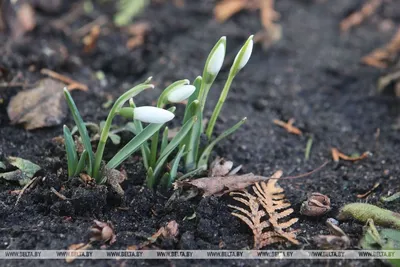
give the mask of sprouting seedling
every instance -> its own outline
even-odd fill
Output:
[[[64,88],[64,93],[68,104],[81,137],[84,150],[80,156],[78,157],[71,133],[67,126],[64,126],[64,134],[68,165],[68,175],[72,176],[77,174],[85,169],[88,174],[96,179],[98,183],[104,182],[101,171],[101,166],[104,150],[110,131],[113,119],[122,110],[125,103],[129,100],[144,90],[155,87],[149,83],[149,78],[147,81],[129,90],[119,97],[114,104],[109,113],[101,131],[100,137],[96,152],[94,154],[86,126],[68,90]],[[131,155],[156,132],[161,128],[163,124],[173,118],[174,114],[170,111],[154,107],[140,107],[136,108],[132,108],[132,119],[136,120],[141,120],[150,123],[142,132],[138,134],[127,144],[107,163],[106,167],[111,168],[116,168],[124,160]]]

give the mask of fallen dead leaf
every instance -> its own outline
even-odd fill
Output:
[[[211,163],[210,168],[208,175],[210,177],[222,176],[226,176],[229,173],[233,166],[233,162],[231,161],[227,161],[223,158],[218,157]]]
[[[241,190],[252,184],[257,182],[266,181],[272,177],[257,176],[251,173],[243,175],[237,176],[236,175],[228,176],[209,177],[192,180],[177,181],[173,184],[175,189],[183,187],[195,187],[203,191],[203,197],[206,197],[214,195],[217,196],[221,196],[224,194],[237,190]],[[282,171],[278,171],[272,176],[276,178],[282,176]]]
[[[138,245],[134,245],[128,246],[127,250],[137,250],[142,249],[154,243],[161,237],[165,238],[166,239],[173,239],[179,234],[179,230],[178,229],[179,225],[175,220],[171,220],[173,221],[168,222],[166,226],[161,227],[157,232],[147,239],[149,240]]]
[[[122,197],[124,196],[124,192],[120,184],[127,179],[127,175],[125,171],[119,171],[115,169],[110,169],[106,168],[104,169],[103,170],[103,174],[105,178],[104,178],[107,184],[109,184],[114,191],[120,196]]]
[[[247,3],[247,0],[225,0],[220,2],[215,6],[214,11],[214,15],[218,22],[222,23],[237,13],[246,8]]]
[[[66,115],[67,110],[67,106],[64,99],[63,90],[64,84],[49,78],[42,79],[38,87],[28,90],[22,91],[12,98],[7,109],[8,115],[12,124],[24,124],[25,129],[29,130],[61,124]]]
[[[8,162],[15,167],[19,169],[18,170],[6,172],[4,173],[0,173],[0,178],[2,178],[9,181],[15,181],[19,182],[20,185],[24,185],[28,184],[32,180],[31,179],[35,174],[35,173],[41,169],[41,167],[31,162],[31,161],[16,157],[8,157]]]
[[[351,240],[349,238],[342,229],[338,226],[332,223],[332,222],[329,218],[326,222],[326,224],[331,234],[329,235],[320,235],[313,237],[313,241],[316,243],[317,247],[324,249],[333,249],[335,250],[340,249],[344,249],[348,248],[351,244]]]
[[[296,121],[292,118],[290,119],[289,119],[287,123],[283,121],[275,119],[273,122],[274,122],[274,124],[278,125],[284,128],[290,133],[292,133],[298,135],[302,135],[302,131],[296,127],[293,126],[293,123]]]

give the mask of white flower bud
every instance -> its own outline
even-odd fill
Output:
[[[175,116],[173,113],[167,110],[151,106],[142,106],[140,107],[134,108],[133,113],[133,118],[146,123],[165,123],[173,119]]]
[[[226,45],[226,37],[222,37],[219,42],[218,46],[214,51],[209,60],[207,66],[207,72],[213,76],[217,75],[222,67],[225,55]]]
[[[236,56],[234,61],[233,66],[235,69],[236,73],[242,69],[247,63],[249,60],[252,53],[253,47],[253,35],[251,35],[243,46],[240,50]]]
[[[179,103],[185,100],[191,96],[194,92],[196,90],[195,86],[191,85],[185,85],[177,87],[176,87],[170,92],[169,93],[167,97],[167,100],[172,103]]]

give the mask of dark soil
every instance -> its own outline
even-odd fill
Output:
[[[396,25],[400,24],[399,4],[389,0],[370,18],[348,33],[340,35],[339,22],[365,2],[344,0],[330,1],[281,0],[276,3],[284,38],[266,52],[257,44],[250,62],[237,77],[223,111],[223,118],[216,127],[219,132],[246,116],[250,119],[238,132],[220,144],[214,153],[244,166],[243,173],[251,172],[267,176],[282,168],[285,176],[306,173],[331,160],[330,149],[335,146],[347,154],[370,151],[374,156],[358,162],[330,163],[318,173],[304,178],[279,181],[295,210],[294,216],[301,218],[298,223],[300,246],[277,245],[268,248],[305,249],[317,248],[310,238],[321,233],[328,233],[324,222],[327,218],[336,216],[339,208],[347,203],[356,202],[379,203],[379,198],[400,190],[398,156],[400,145],[399,132],[393,128],[399,114],[399,100],[391,95],[377,95],[376,83],[383,71],[360,64],[360,57],[389,41],[397,26],[384,31],[382,25],[390,20]],[[252,247],[252,233],[242,222],[230,215],[229,197],[197,198],[165,207],[168,197],[151,191],[142,185],[144,180],[143,168],[137,156],[130,159],[121,167],[127,171],[129,179],[123,185],[126,195],[122,201],[118,200],[106,186],[84,187],[75,180],[67,181],[65,156],[63,148],[51,139],[62,134],[62,125],[28,132],[21,126],[10,125],[6,110],[10,98],[23,88],[19,87],[1,87],[0,122],[0,161],[11,155],[31,160],[42,167],[37,176],[45,177],[34,190],[22,196],[19,204],[15,206],[17,196],[9,193],[20,187],[0,180],[0,249],[66,249],[69,245],[88,241],[88,232],[93,220],[110,221],[114,224],[118,240],[109,249],[122,249],[142,242],[170,220],[178,221],[180,234],[176,241],[158,241],[155,246],[164,249],[247,249]],[[61,27],[54,27],[54,21],[71,12],[72,4],[63,6],[61,12],[46,13],[40,10],[37,28],[18,41],[13,41],[8,34],[0,34],[0,65],[2,82],[26,81],[29,85],[41,79],[40,68],[48,68],[71,77],[88,85],[89,92],[72,92],[85,121],[98,122],[105,119],[108,110],[101,107],[109,93],[116,98],[127,89],[153,75],[157,88],[151,92],[142,93],[137,99],[139,104],[151,104],[166,84],[185,77],[191,80],[200,74],[209,51],[220,36],[227,35],[228,55],[232,58],[249,35],[262,29],[257,12],[242,12],[221,25],[213,19],[212,10],[216,1],[185,1],[185,7],[178,8],[170,1],[152,4],[136,21],[149,21],[151,28],[144,45],[132,51],[124,47],[129,35],[124,31],[106,26],[93,53],[83,53],[80,39],[73,35],[76,30],[100,15],[112,16],[113,8],[97,6],[91,15],[82,14]],[[306,261],[214,261],[206,263],[217,266],[233,265],[237,266],[274,265],[285,266],[338,264],[356,266],[382,265],[380,261]],[[333,210],[325,216],[313,219],[299,215],[300,205],[311,192],[319,192],[330,196]],[[164,265],[181,266],[205,264],[200,261],[144,261],[103,260],[99,261],[75,261],[80,266]],[[209,96],[207,117],[211,113],[227,75],[228,65],[218,78]],[[362,232],[362,225],[355,222],[342,222],[341,227],[352,238],[352,248],[357,248]],[[64,261],[3,261],[1,266],[68,266]],[[296,125],[304,132],[303,136],[292,135],[272,123],[273,119],[285,120],[296,118]],[[368,191],[378,181],[380,185],[367,199],[359,200],[356,195]],[[307,162],[304,156],[307,139],[313,137],[311,156]],[[95,72],[100,70],[104,72],[108,84],[101,84],[95,77]],[[62,200],[50,191],[51,186],[70,199]],[[400,211],[398,205],[386,203],[385,208]],[[73,120],[69,115],[65,123],[72,127]],[[380,128],[379,140],[374,136]],[[187,220],[193,213],[197,216],[191,220]],[[61,50],[67,51],[67,56],[62,56]]]

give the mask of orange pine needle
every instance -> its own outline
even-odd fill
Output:
[[[351,28],[355,26],[359,25],[366,19],[372,15],[382,3],[382,0],[371,0],[364,4],[360,10],[353,13],[340,22],[340,28],[343,33],[347,31]]]
[[[66,84],[68,84],[67,89],[70,91],[77,89],[84,91],[88,91],[88,89],[87,85],[80,83],[68,77],[55,72],[51,70],[47,69],[43,68],[45,69],[41,69],[41,73],[48,76],[52,78],[60,81]]]
[[[289,122],[285,122],[280,120],[275,119],[273,122],[274,122],[274,124],[278,125],[284,128],[290,133],[292,133],[298,135],[302,135],[302,131],[296,127],[293,126],[293,123],[296,121],[292,118],[287,121]]]
[[[358,193],[357,198],[364,198],[368,196],[378,187],[379,187],[380,183],[375,183],[373,187],[365,193],[363,194],[359,194]]]
[[[336,148],[332,148],[331,151],[333,160],[336,162],[337,162],[341,159],[347,161],[358,161],[367,158],[369,155],[370,157],[370,152],[364,152],[361,156],[355,157],[351,157],[346,155],[342,153]]]

